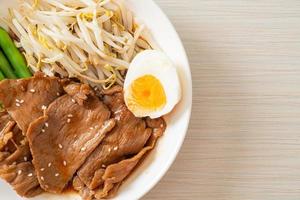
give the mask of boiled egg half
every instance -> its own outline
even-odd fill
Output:
[[[156,50],[146,50],[136,55],[136,56],[131,63],[126,76],[124,84],[124,96],[125,102],[129,110],[137,117],[143,117],[158,118],[172,111],[173,107],[181,100],[181,86],[176,68],[168,57],[163,52]]]

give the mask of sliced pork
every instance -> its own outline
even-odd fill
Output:
[[[25,197],[33,197],[38,195],[42,193],[43,191],[39,185],[34,169],[31,163],[29,162],[21,162],[21,163],[9,165],[5,165],[0,168],[0,174],[1,178],[8,182],[19,195]]]
[[[163,119],[137,118],[128,110],[124,102],[122,87],[117,86],[107,90],[99,92],[97,97],[94,92],[88,85],[76,83],[70,84],[57,78],[49,78],[38,72],[34,77],[20,80],[7,80],[0,82],[0,100],[8,112],[0,112],[0,177],[8,182],[20,196],[33,197],[43,192],[60,193],[70,184],[78,191],[84,200],[93,200],[113,197],[123,182],[131,173],[148,152],[153,149],[158,139],[164,132],[166,125]]]
[[[102,180],[102,185],[92,190],[83,183],[79,177],[75,177],[73,182],[74,190],[78,190],[83,199],[87,200],[109,198],[114,197],[116,194],[118,189],[122,183],[132,172],[141,160],[149,151],[153,149],[158,139],[163,133],[166,127],[165,123],[163,119],[159,118],[154,120],[150,119],[147,119],[147,124],[150,128],[154,128],[150,138],[144,148],[138,153],[129,158],[122,160],[119,162],[112,164],[108,166],[104,169],[101,177],[97,177]]]
[[[51,77],[46,77],[41,73],[36,73],[35,76],[27,79],[13,80],[5,80],[0,82],[0,102],[2,102],[5,108],[13,119],[15,120],[22,131],[26,133],[28,127],[31,122],[37,118],[43,115],[43,112],[47,107],[50,103],[63,93],[63,89],[62,82],[57,78]]]
[[[1,132],[6,125],[7,127],[7,123],[10,121],[13,121],[9,115],[6,111],[0,111],[0,130]]]
[[[155,145],[158,138],[163,134],[165,127],[163,121],[162,123],[160,123],[164,127],[160,126],[154,129],[152,134],[151,137],[147,143],[147,144],[139,153],[132,157],[121,161],[119,163],[113,164],[107,167],[103,176],[102,177],[104,184],[103,189],[98,189],[95,193],[95,197],[96,199],[100,199],[108,197],[108,196],[113,197],[116,193],[117,190],[120,185],[125,179],[130,174],[147,152],[148,152],[153,149]]]
[[[1,124],[2,129],[0,135],[0,177],[9,183],[20,196],[28,197],[32,197],[37,195],[43,192],[39,185],[38,179],[37,179],[34,168],[31,162],[31,154],[29,148],[28,143],[26,139],[14,121],[11,121],[11,118],[6,113],[6,119],[10,119],[10,121],[7,121],[4,127]],[[5,115],[4,113],[1,113],[1,119],[3,120]],[[0,124],[4,122],[2,120]]]
[[[105,92],[104,101],[112,111],[117,123],[113,130],[111,132],[96,149],[87,160],[78,172],[73,182],[74,188],[78,190],[84,199],[105,198],[111,195],[121,183],[131,172],[146,152],[152,149],[158,137],[161,135],[165,128],[165,124],[162,119],[152,120],[145,120],[140,118],[136,118],[127,108],[124,102],[123,97],[122,89],[118,87]]]
[[[121,90],[111,89],[116,92],[111,95],[106,95],[104,98],[104,102],[106,103],[113,113],[113,117],[115,118],[117,122],[115,127],[111,132],[95,150],[80,169],[77,174],[81,180],[91,189],[97,188],[99,185],[103,184],[103,180],[99,178],[103,175],[105,167],[109,165],[120,161],[125,158],[129,155],[133,155],[139,152],[144,146],[151,135],[152,130],[146,127],[146,123],[143,119],[135,117],[127,108],[123,100],[123,95]]]
[[[44,115],[33,122],[30,126],[27,133],[27,137],[29,141],[33,159],[33,163],[35,167],[41,187],[48,192],[59,193],[65,188],[67,184],[72,178],[74,174],[87,158],[99,144],[106,135],[115,125],[115,120],[110,118],[110,112],[108,108],[85,86],[75,84],[65,88],[69,94],[64,95],[53,101],[46,110]],[[77,88],[78,92],[74,92]],[[69,91],[70,87],[72,92]],[[80,97],[76,96],[80,94]]]

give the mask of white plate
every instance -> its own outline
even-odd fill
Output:
[[[145,194],[159,181],[169,168],[175,159],[184,140],[188,126],[191,112],[192,100],[192,84],[190,70],[188,60],[184,49],[179,37],[174,28],[168,19],[158,6],[151,0],[144,1],[138,0],[126,0],[130,9],[132,9],[137,17],[150,29],[156,41],[167,55],[171,58],[178,68],[181,80],[183,94],[182,95],[183,97],[180,103],[173,112],[166,117],[168,127],[166,131],[156,147],[143,162],[126,181],[121,187],[115,200],[132,200],[141,198]],[[0,199],[11,200],[21,200],[11,188],[5,183],[0,180]],[[47,194],[32,199],[35,200],[80,200],[81,198],[75,195],[56,196]],[[9,6],[15,5],[15,0],[0,0],[0,14]]]

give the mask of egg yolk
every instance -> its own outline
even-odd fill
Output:
[[[133,81],[131,85],[131,89],[132,95],[133,98],[135,103],[142,107],[146,109],[153,110],[163,107],[166,103],[166,97],[164,89],[160,81],[155,77],[151,75],[145,75],[141,77],[140,77]]]

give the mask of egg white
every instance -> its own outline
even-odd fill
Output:
[[[165,92],[166,98],[166,102],[165,106],[159,109],[152,111],[139,110],[139,109],[132,110],[133,114],[137,117],[144,117],[148,116],[151,118],[157,118],[169,113],[180,100],[181,98],[181,90],[180,83],[177,71],[175,67],[169,58],[165,54],[160,51],[156,50],[146,50],[136,55],[136,56],[131,63],[126,76],[124,84],[124,97],[127,107],[131,95],[132,97],[130,87],[133,81],[142,76],[147,75],[151,75],[157,78],[160,82]]]

